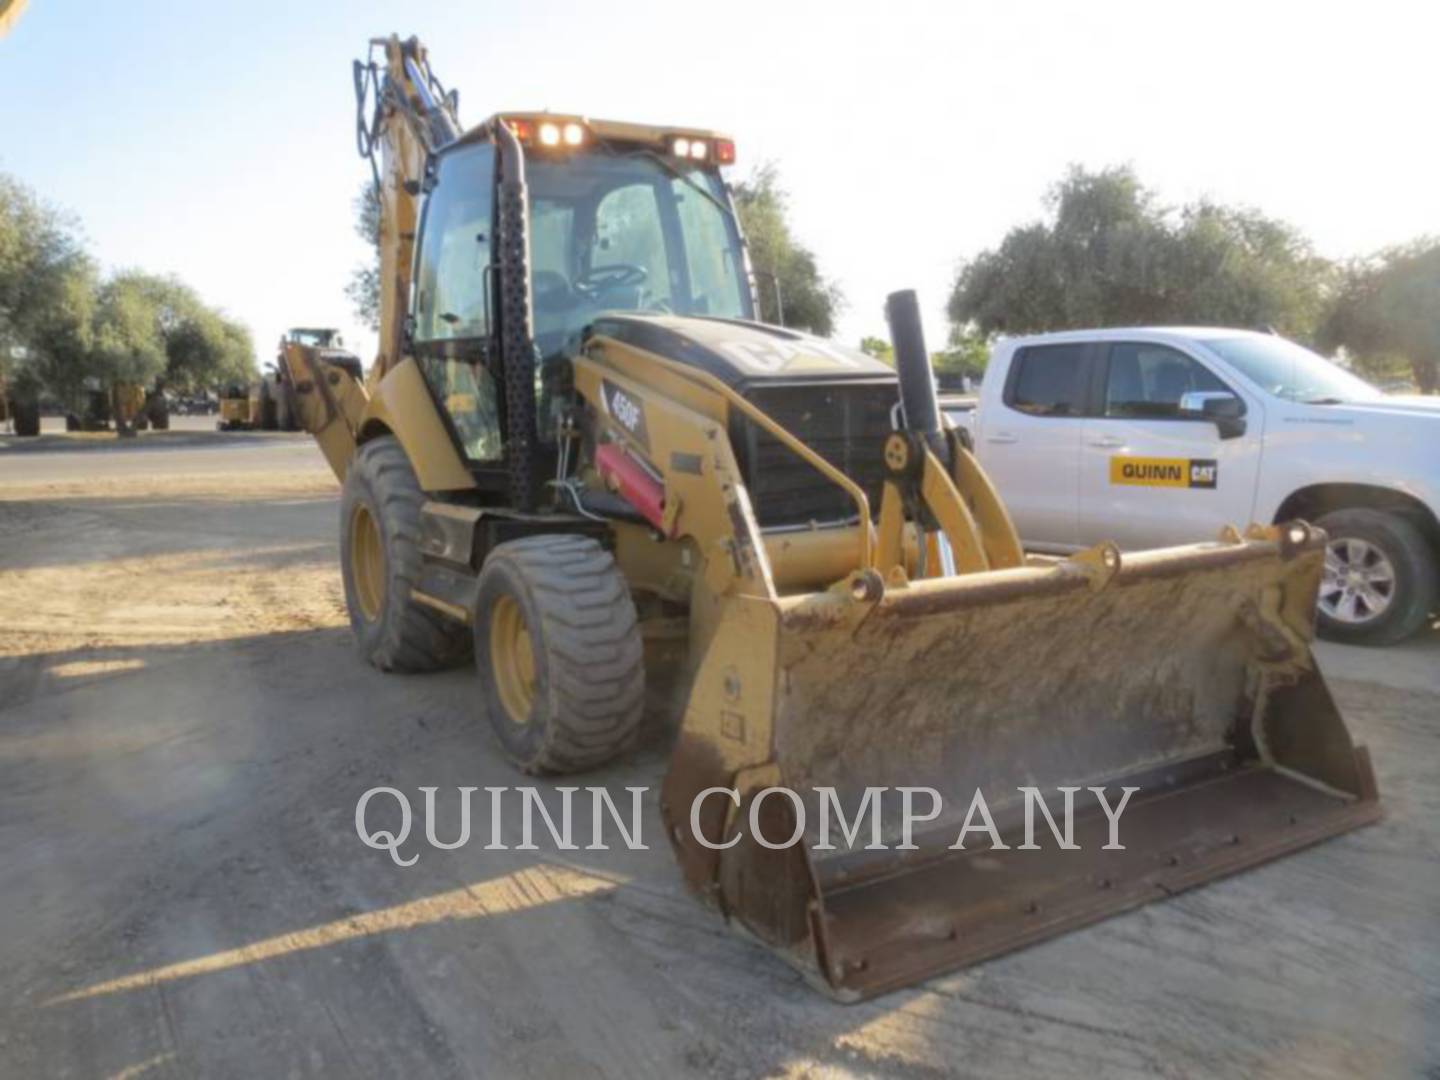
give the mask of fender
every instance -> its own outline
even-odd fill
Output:
[[[398,438],[415,470],[421,489],[432,492],[474,489],[475,481],[453,442],[415,360],[407,357],[383,376],[375,387],[361,419],[358,443],[362,444],[383,428]]]

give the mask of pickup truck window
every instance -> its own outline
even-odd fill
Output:
[[[1229,387],[1199,362],[1175,349],[1155,344],[1122,342],[1111,346],[1105,392],[1105,416],[1123,418],[1178,419],[1180,398],[1186,393],[1197,391],[1228,391]]]
[[[1019,411],[1038,416],[1063,417],[1078,417],[1084,414],[1083,406],[1086,364],[1089,347],[1083,343],[1025,347],[1017,354],[1012,369],[1012,376],[1004,398],[1006,404]]]
[[[1204,345],[1265,391],[1278,397],[1304,404],[1331,404],[1375,399],[1382,396],[1378,390],[1365,381],[1303,347],[1280,337],[1255,335],[1230,339],[1212,339],[1204,341]]]

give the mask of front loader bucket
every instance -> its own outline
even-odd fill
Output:
[[[739,927],[766,943],[842,1000],[868,997],[1009,950],[1269,859],[1377,819],[1380,809],[1368,756],[1353,744],[1308,650],[1324,533],[1298,524],[1214,543],[1121,556],[1111,548],[1060,563],[917,582],[865,600],[837,591],[792,598],[730,601],[702,658],[662,803],[686,879]],[[1033,847],[1024,850],[1026,788],[1034,788],[1062,831],[1065,787],[1074,791],[1073,848],[1064,849],[1035,804]],[[1113,810],[1126,787],[1136,788],[1118,819],[1114,850],[1107,817],[1090,788],[1102,788]],[[860,811],[868,788],[880,820],[880,845]],[[1003,845],[993,843],[973,805],[979,791]],[[820,846],[821,804],[830,800],[830,851]],[[912,846],[902,848],[906,787],[911,790]],[[860,828],[851,846],[837,828],[836,808]],[[709,787],[736,788],[738,804],[722,793],[696,798]],[[765,795],[751,818],[756,795],[770,786],[795,791]],[[968,818],[964,850],[953,848]]]

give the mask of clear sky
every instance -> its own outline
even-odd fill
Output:
[[[355,152],[350,64],[373,34],[417,34],[429,45],[437,74],[459,92],[466,125],[502,109],[547,108],[604,117],[721,128],[736,136],[742,177],[758,161],[774,159],[789,190],[795,229],[847,295],[839,336],[884,333],[883,296],[895,288],[919,288],[933,346],[944,339],[943,302],[957,261],[997,242],[1011,226],[1038,216],[1044,192],[1068,166],[1131,163],[1168,203],[1205,195],[1255,206],[1303,227],[1327,256],[1354,255],[1440,229],[1440,156],[1435,115],[1440,8],[1427,3],[1032,3],[786,2],[667,3],[414,0],[403,5],[350,0],[33,1],[0,50],[0,166],[79,217],[103,265],[175,273],[252,327],[262,361],[287,325],[340,325],[369,357],[374,338],[356,325],[342,287],[365,250],[353,233],[352,199],[368,173]]]

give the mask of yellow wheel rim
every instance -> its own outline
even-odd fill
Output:
[[[528,723],[535,697],[535,664],[530,634],[521,607],[511,596],[501,596],[492,605],[490,619],[490,660],[497,693],[511,721],[522,725]]]
[[[350,533],[352,575],[358,602],[367,621],[374,622],[380,618],[386,591],[386,573],[384,548],[378,524],[369,509],[363,503],[357,503],[352,514]]]

